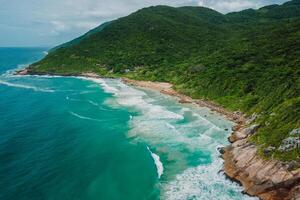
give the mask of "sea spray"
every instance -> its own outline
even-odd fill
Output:
[[[153,159],[157,169],[157,174],[159,179],[160,179],[163,173],[163,169],[164,170],[162,162],[160,161],[160,157],[156,154],[152,152],[148,146],[147,147],[147,148],[151,155]]]

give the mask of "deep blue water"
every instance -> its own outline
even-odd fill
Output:
[[[224,131],[233,124],[204,108],[196,108],[191,105],[179,105],[174,98],[164,96],[154,91],[130,87],[125,85],[119,80],[98,80],[70,77],[24,76],[14,76],[11,71],[42,58],[45,54],[46,48],[0,48],[0,186],[0,200],[30,199],[65,200],[71,199],[96,200],[189,199],[248,199],[249,197],[242,195],[240,186],[225,179],[224,175],[218,172],[222,167],[222,162],[216,149],[227,144],[228,131]]]

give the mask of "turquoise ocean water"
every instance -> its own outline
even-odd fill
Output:
[[[180,105],[174,98],[162,95],[154,91],[126,86],[120,80],[104,79],[100,80],[70,77],[28,76],[15,76],[11,74],[13,70],[24,67],[28,64],[45,56],[47,48],[0,48],[0,200],[7,200],[43,200],[80,200],[149,200],[155,199],[186,200],[198,199],[209,200],[228,200],[253,199],[241,193],[242,188],[236,184],[226,179],[221,170],[223,162],[218,152],[217,148],[228,144],[227,139],[232,124],[220,116],[204,108],[197,108],[190,105]]]

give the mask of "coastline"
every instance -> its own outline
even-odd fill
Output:
[[[240,183],[244,187],[244,192],[251,196],[256,196],[264,200],[295,200],[300,199],[300,169],[293,170],[289,164],[280,161],[272,160],[266,160],[260,157],[257,153],[257,147],[252,142],[248,140],[248,137],[254,134],[258,130],[259,125],[251,125],[257,116],[245,117],[243,113],[239,112],[231,112],[220,106],[212,102],[204,100],[194,99],[188,96],[179,93],[172,88],[172,84],[160,82],[142,81],[133,80],[126,78],[122,78],[122,81],[127,84],[139,87],[152,89],[164,94],[176,97],[180,103],[190,103],[202,107],[206,107],[224,116],[228,119],[236,124],[232,129],[233,131],[228,139],[231,144],[226,147],[221,149],[220,152],[224,161],[224,171],[227,177],[233,181]]]
[[[181,94],[173,89],[173,85],[169,83],[163,82],[140,81],[139,81],[126,78],[122,78],[122,80],[125,84],[132,85],[138,87],[146,88],[158,91],[163,94],[171,96],[178,98],[178,102],[181,103],[187,103],[196,105],[200,107],[206,107],[219,114],[226,117],[226,118],[235,123],[239,126],[241,126],[246,123],[246,119],[242,112],[231,112],[216,104],[210,101],[205,100],[201,99],[194,99],[190,97],[183,94]]]
[[[186,103],[193,104],[200,107],[206,107],[224,116],[229,120],[237,124],[232,128],[233,132],[229,138],[228,138],[231,144],[219,150],[224,160],[224,172],[228,178],[241,184],[244,188],[244,192],[251,196],[256,196],[264,200],[295,200],[300,199],[300,169],[292,170],[289,165],[283,162],[274,160],[266,160],[258,156],[256,146],[248,140],[248,137],[256,132],[260,125],[249,125],[254,121],[255,117],[246,118],[244,114],[240,112],[231,112],[212,102],[200,99],[192,99],[191,97],[181,94],[174,90],[172,84],[163,82],[139,81],[126,78],[121,78],[122,82],[128,85],[155,90],[163,94],[172,96],[178,98],[179,103]],[[64,76],[78,76],[90,78],[105,78],[93,73],[84,73],[80,74],[73,74],[61,75]],[[39,74],[31,73],[29,70],[26,69],[16,72],[17,75],[60,75],[58,74],[51,74],[47,73],[43,74]]]

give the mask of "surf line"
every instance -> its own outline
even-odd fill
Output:
[[[161,161],[160,162],[160,157],[156,154],[152,152],[148,146],[147,147],[147,148],[153,159],[157,169],[157,173],[159,180],[161,176],[162,176],[164,168],[163,169],[163,165]]]

